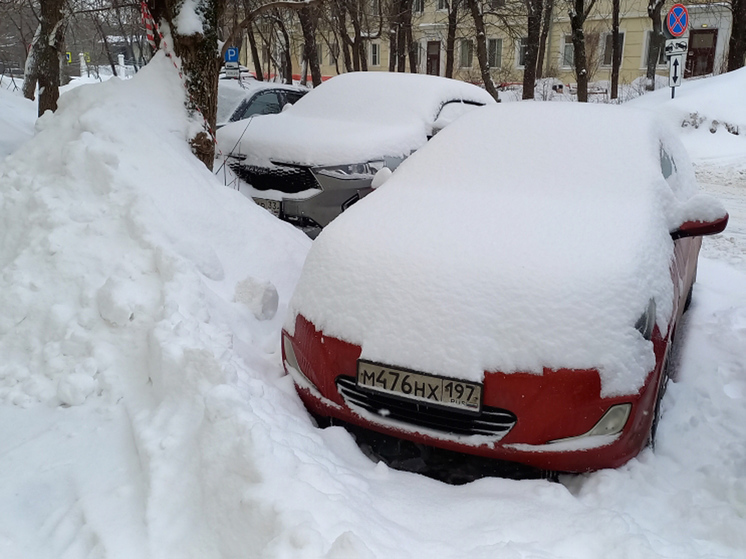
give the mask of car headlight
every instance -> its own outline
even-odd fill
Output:
[[[291,339],[288,335],[283,333],[282,337],[284,353],[285,353],[285,360],[288,365],[299,374],[301,375],[302,379],[306,381],[310,386],[314,386],[313,382],[307,377],[301,368],[297,360]]]
[[[651,340],[656,321],[656,305],[654,299],[651,298],[645,311],[636,322],[635,327],[638,330],[645,340]]]
[[[361,163],[321,167],[317,167],[312,170],[316,174],[320,174],[343,180],[362,179],[372,178],[384,165],[384,161],[372,161]]]
[[[628,403],[617,404],[610,407],[596,424],[587,432],[580,435],[551,441],[550,444],[561,442],[579,440],[587,437],[600,436],[610,436],[615,435],[621,432],[626,424],[631,412],[632,405]]]

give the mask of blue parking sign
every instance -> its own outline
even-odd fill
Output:
[[[239,51],[238,47],[228,47],[225,52],[225,62],[238,62],[239,58]]]

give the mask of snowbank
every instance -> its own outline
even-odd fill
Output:
[[[647,451],[621,469],[568,479],[562,484],[487,479],[457,488],[371,463],[342,429],[315,430],[280,368],[279,329],[310,241],[216,180],[191,156],[185,142],[192,125],[181,108],[182,91],[170,61],[158,57],[133,79],[81,87],[62,96],[59,113],[41,120],[36,137],[0,164],[0,556],[11,559],[169,558],[222,559],[245,557],[311,559],[435,558],[658,559],[742,558],[746,543],[745,357],[746,281],[742,272],[715,262],[703,261],[688,325],[679,330],[688,343],[680,361],[680,381],[668,390],[656,454]],[[276,316],[262,320],[265,297],[271,298],[270,282],[278,293]],[[0,104],[0,120],[9,116]]]
[[[680,136],[689,151],[697,154],[699,160],[710,160],[714,159],[732,161],[746,156],[746,104],[743,99],[746,89],[746,67],[735,71],[704,79],[686,80],[677,90],[672,100],[670,88],[664,88],[644,95],[627,103],[630,106],[654,110],[672,125],[684,129]]]
[[[19,144],[31,138],[32,134],[32,127],[37,115],[37,108],[35,103],[24,98],[19,91],[10,91],[0,87],[0,161],[17,148]]]

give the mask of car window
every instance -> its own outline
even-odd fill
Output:
[[[259,93],[256,95],[249,101],[239,119],[244,119],[256,115],[276,114],[280,112],[281,107],[279,99],[275,91],[268,91]]]
[[[286,94],[287,102],[293,104],[303,97],[304,93],[299,92],[287,91],[284,93]]]
[[[452,101],[444,104],[441,108],[433,125],[433,133],[436,133],[444,128],[449,124],[464,114],[481,106],[477,104],[459,101]]]
[[[661,146],[660,151],[660,158],[661,170],[664,178],[668,179],[676,173],[676,165],[674,160],[672,156]]]

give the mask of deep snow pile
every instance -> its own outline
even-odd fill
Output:
[[[746,67],[741,69],[705,79],[686,80],[677,90],[672,100],[670,88],[663,88],[630,101],[629,106],[654,110],[675,127],[681,127],[681,138],[689,151],[696,154],[700,160],[738,161],[746,158],[746,103],[743,98],[746,87]]]
[[[39,121],[36,137],[0,164],[0,401],[0,557],[11,559],[144,558],[365,558],[661,558],[742,557],[746,544],[746,454],[743,443],[746,420],[746,278],[743,271],[705,259],[685,327],[678,382],[669,388],[656,454],[648,450],[623,468],[563,480],[564,484],[488,479],[457,488],[369,462],[342,429],[315,430],[280,367],[279,328],[310,241],[216,180],[190,154],[185,140],[194,128],[181,108],[182,89],[169,61],[158,57],[134,79],[80,87],[62,96],[60,111]],[[9,110],[0,98],[0,119]],[[275,289],[279,311],[272,315]]]
[[[0,103],[4,109],[0,114],[0,161],[18,147],[19,140],[23,142],[31,138],[37,110],[34,103],[22,97],[19,92],[12,92],[0,86]]]

